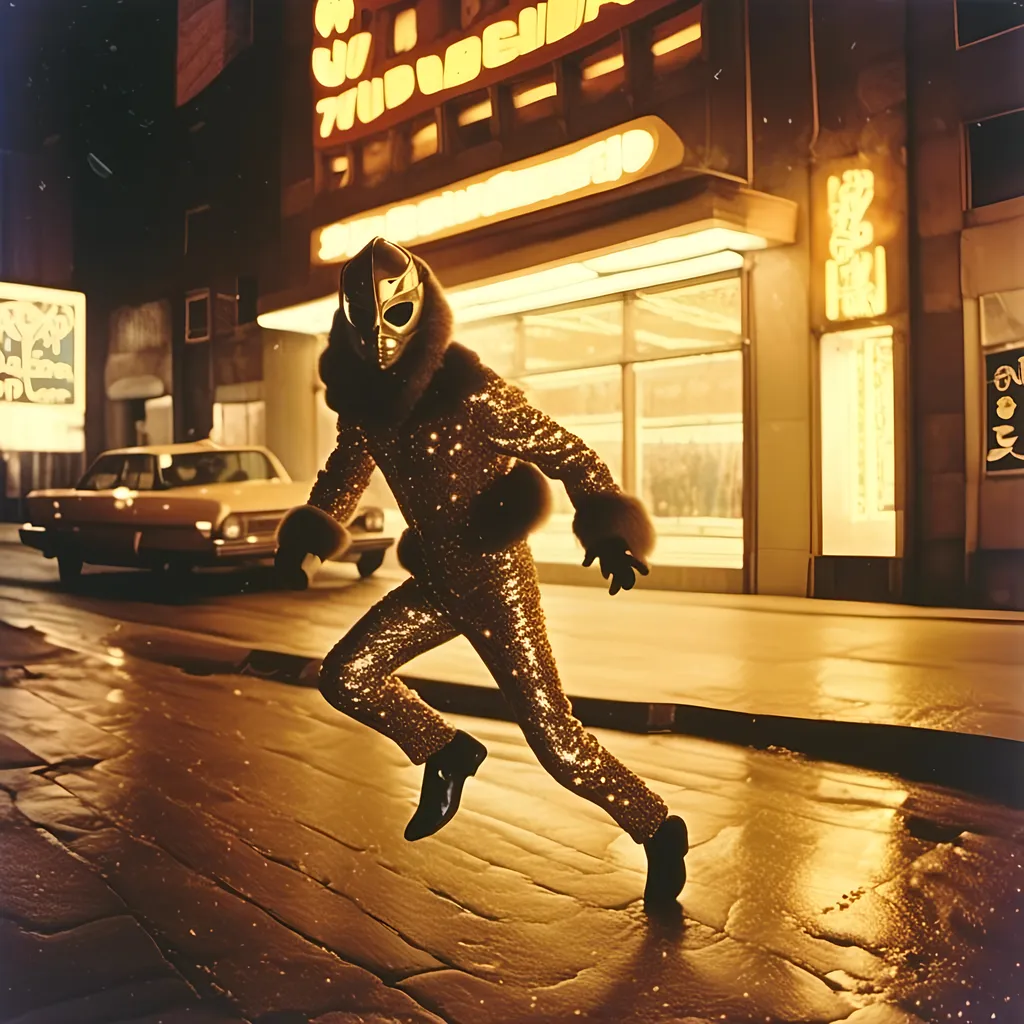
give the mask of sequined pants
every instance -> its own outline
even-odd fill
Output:
[[[666,816],[666,805],[643,781],[614,757],[578,722],[562,689],[546,630],[535,569],[528,546],[523,541],[499,553],[476,559],[456,580],[449,570],[450,584],[409,579],[385,596],[356,623],[323,662],[320,675],[322,693],[335,708],[395,741],[415,764],[419,764],[448,744],[456,730],[393,674],[401,665],[461,634],[467,637],[496,681],[540,763],[558,783],[603,808],[639,844],[652,836]]]

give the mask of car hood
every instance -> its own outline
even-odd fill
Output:
[[[87,491],[70,488],[41,490],[30,493],[27,502],[30,521],[36,525],[47,525],[62,521],[65,526],[78,522],[117,522],[130,519],[136,525],[185,522],[206,520],[216,524],[228,514],[283,511],[307,502],[311,484],[279,481],[246,481],[237,483],[178,488],[156,491],[132,491],[126,488],[98,491]]]

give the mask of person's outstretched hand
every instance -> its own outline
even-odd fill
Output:
[[[289,553],[284,553],[279,549],[275,558],[274,574],[276,583],[279,588],[288,590],[303,591],[309,588],[313,576],[322,563],[316,556],[310,555],[304,556],[301,561]]]
[[[609,592],[612,596],[621,590],[631,590],[636,583],[636,572],[644,576],[649,575],[649,568],[645,562],[631,553],[625,540],[621,538],[613,538],[593,547],[586,555],[582,565],[588,567],[597,559],[599,563],[602,575],[606,579],[611,578]]]

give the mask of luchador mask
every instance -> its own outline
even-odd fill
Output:
[[[352,343],[362,359],[375,363],[382,370],[388,369],[396,362],[415,333],[423,311],[424,299],[424,286],[412,254],[400,246],[376,236],[346,264],[342,275],[341,300],[345,317],[356,333]]]

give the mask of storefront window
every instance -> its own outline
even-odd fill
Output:
[[[226,445],[265,445],[265,402],[261,401],[215,403],[213,407],[213,426],[210,437],[216,443]]]
[[[637,480],[642,498],[655,519],[658,534],[657,563],[671,565],[699,565],[743,568],[743,371],[740,351],[637,364],[636,368],[637,422]]]
[[[708,283],[637,293],[632,308],[635,354],[642,358],[656,357],[684,352],[736,348],[742,339],[740,278],[732,277]]]
[[[518,317],[507,317],[463,326],[457,329],[456,336],[459,341],[476,352],[484,363],[500,375],[508,377],[515,375],[519,327]]]
[[[980,299],[981,307],[982,343],[985,348],[1011,344],[1024,339],[1024,289],[1019,289],[982,295]]]
[[[522,316],[525,370],[531,372],[563,368],[605,364],[620,361],[623,354],[623,304],[621,300],[572,307],[568,309]]]
[[[821,338],[820,363],[822,520],[822,554],[829,555],[894,557],[896,553],[895,472],[895,423],[893,353],[893,330],[889,326],[826,334]]]
[[[619,365],[593,369],[559,372],[522,378],[518,382],[532,404],[556,420],[559,424],[578,436],[604,460],[616,481],[622,484],[623,470],[622,370]],[[541,561],[574,562],[582,556],[572,534],[571,525],[574,510],[564,488],[556,480],[552,486],[552,515],[545,527],[532,538],[534,556]]]
[[[742,303],[739,277],[655,290],[645,290],[559,309],[473,323],[457,332],[460,339],[479,353],[483,361],[521,386],[532,403],[577,435],[607,463],[616,482],[640,495],[655,519],[659,538],[653,561],[659,565],[743,568],[743,408]],[[552,483],[553,513],[546,527],[530,539],[539,562],[578,563],[583,555],[571,532],[573,508],[560,483]],[[623,409],[635,409],[635,419],[627,425]]]

